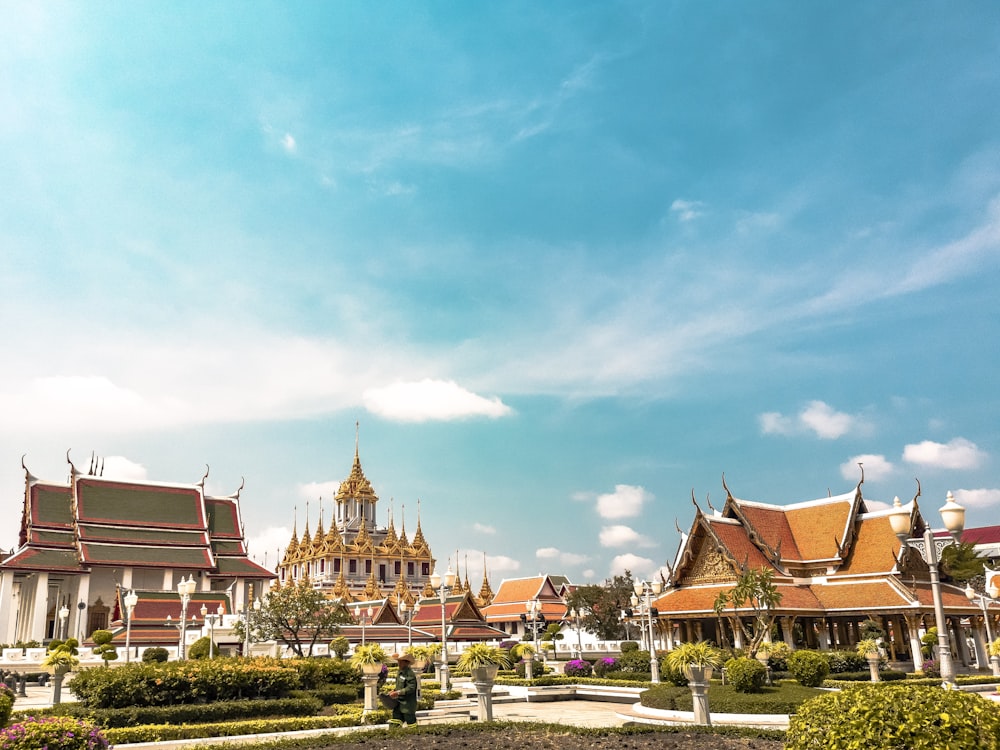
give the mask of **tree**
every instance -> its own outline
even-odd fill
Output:
[[[978,556],[974,544],[966,542],[949,545],[942,550],[940,555],[941,569],[944,579],[960,583],[964,583],[984,575],[984,559]]]
[[[625,634],[620,612],[630,607],[630,598],[633,594],[633,579],[629,570],[623,575],[618,575],[605,581],[604,585],[586,585],[577,587],[566,599],[568,608],[575,608],[581,615],[580,625],[582,630],[596,634],[600,640],[621,640]]]
[[[252,609],[248,611],[250,634],[254,641],[276,640],[284,643],[299,657],[310,655],[317,643],[328,642],[340,633],[340,625],[352,622],[346,607],[328,599],[306,579],[302,578],[298,582],[270,590],[264,598],[260,610]],[[234,632],[242,641],[246,638],[245,623],[239,622],[234,627]]]
[[[109,661],[115,660],[119,657],[116,648],[112,642],[113,636],[111,631],[104,629],[100,629],[94,631],[91,635],[91,639],[95,644],[93,651],[94,654],[100,656],[103,660],[106,669]]]
[[[751,657],[756,657],[757,652],[772,628],[775,618],[775,610],[782,597],[773,582],[773,570],[760,568],[745,570],[733,588],[727,591],[720,592],[714,603],[715,612],[720,618],[728,606],[736,616],[735,620],[743,636],[743,640]],[[739,610],[748,610],[751,616],[749,626],[745,617],[739,615]]]

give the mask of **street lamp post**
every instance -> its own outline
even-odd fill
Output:
[[[133,614],[138,601],[138,597],[133,588],[124,598],[124,602],[126,609],[127,616],[126,625],[126,663],[130,662],[131,651],[130,642],[130,636],[132,624]]]
[[[912,510],[916,508],[916,500],[920,493],[918,482],[918,490],[912,504],[913,508],[909,510],[902,507],[898,495],[894,500],[894,509],[889,515],[890,524],[894,532],[904,546],[908,546],[918,550],[929,568],[936,623],[938,634],[938,653],[941,675],[944,685],[951,687],[955,686],[955,672],[951,653],[950,640],[944,613],[939,572],[939,553],[946,547],[959,542],[964,525],[965,508],[955,502],[951,492],[947,492],[946,503],[939,510],[946,528],[953,540],[936,539],[929,525],[925,524],[923,539],[910,538],[912,519]]]
[[[583,659],[582,650],[582,639],[580,627],[581,618],[581,614],[579,610],[575,608],[570,608],[569,615],[574,624],[577,636],[577,659]]]
[[[651,680],[654,684],[660,682],[659,667],[655,646],[655,633],[653,617],[652,597],[659,594],[663,588],[660,581],[654,580],[650,582],[644,581],[636,581],[633,586],[636,596],[642,598],[646,611],[648,622],[649,638],[648,642],[650,655]]]
[[[361,645],[365,645],[366,639],[365,633],[366,619],[366,614],[369,621],[373,617],[374,611],[370,605],[363,613],[359,605],[355,609],[355,616],[359,621],[362,627],[362,636]]]
[[[177,589],[181,602],[180,633],[180,638],[178,654],[178,658],[183,661],[186,657],[186,635],[187,623],[186,614],[188,605],[197,585],[192,575],[186,579],[182,578],[178,584]]]
[[[260,598],[253,600],[253,585],[251,584],[249,592],[249,596],[245,604],[243,617],[245,629],[244,637],[244,655],[250,658],[251,638],[251,625],[250,612],[252,599],[252,608],[254,612],[260,612],[262,605]]]
[[[544,617],[540,617],[541,606],[537,599],[526,602],[526,610],[525,623],[526,627],[531,627],[535,652],[537,654],[539,650],[538,632],[539,624],[544,622]]]
[[[408,638],[408,648],[412,648],[412,621],[414,616],[419,612],[420,608],[419,602],[415,602],[412,606],[407,605],[406,600],[401,600],[399,606],[400,613],[402,614],[406,621]]]
[[[451,687],[449,671],[447,647],[447,636],[446,605],[448,593],[455,583],[456,575],[449,566],[443,579],[435,570],[430,579],[432,588],[437,589],[441,606],[442,648],[440,671],[440,679],[442,691],[447,692]]]
[[[209,659],[214,658],[214,628],[217,621],[221,623],[222,616],[225,610],[221,602],[218,606],[216,613],[209,613],[207,606],[203,604],[200,611],[204,621],[209,627],[209,637],[210,641],[209,646]]]
[[[990,657],[989,652],[993,639],[988,608],[992,602],[1000,598],[1000,588],[995,583],[982,594],[976,592],[969,584],[964,591],[969,600],[979,605],[982,610],[987,636],[986,652],[987,660],[991,663],[993,675],[1000,675],[1000,655]]]

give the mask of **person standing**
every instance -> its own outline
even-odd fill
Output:
[[[398,664],[398,671],[394,690],[390,691],[389,696],[399,701],[393,709],[392,718],[389,723],[390,728],[394,727],[411,726],[416,725],[417,691],[417,678],[411,667],[413,660],[412,656],[408,654],[397,654],[395,658]]]

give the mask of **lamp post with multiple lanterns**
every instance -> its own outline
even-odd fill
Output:
[[[366,610],[362,610],[360,606],[357,606],[354,613],[356,618],[360,623],[362,627],[362,634],[361,645],[365,645],[366,639],[365,632],[366,620],[371,621],[375,610],[369,605]]]
[[[448,692],[451,688],[448,662],[447,643],[446,605],[448,594],[455,584],[456,576],[449,565],[443,579],[436,571],[432,575],[430,581],[432,588],[438,591],[439,599],[441,607],[442,647],[440,670],[441,691]]]
[[[916,501],[920,494],[919,483],[918,490],[910,509],[903,508],[898,497],[894,498],[894,509],[889,515],[890,524],[894,532],[904,546],[908,546],[918,550],[929,568],[936,623],[938,634],[938,655],[941,675],[944,685],[955,686],[955,674],[947,623],[944,613],[939,572],[940,552],[946,547],[959,542],[964,526],[965,509],[955,502],[951,491],[947,493],[945,505],[939,509],[943,522],[952,539],[936,539],[929,525],[925,524],[922,538],[910,538],[912,527],[912,514],[916,507]]]
[[[68,608],[64,603],[58,611],[58,616],[60,624],[59,631],[60,638],[64,640],[66,639],[66,635],[69,612]]]
[[[412,647],[412,622],[413,618],[419,611],[421,606],[419,602],[415,602],[412,606],[407,604],[406,600],[400,600],[399,607],[400,612],[405,619],[407,627],[408,643],[408,647]]]
[[[583,659],[582,650],[581,621],[582,613],[576,608],[570,608],[568,615],[574,624],[577,636],[577,659]]]
[[[138,601],[138,597],[134,589],[129,591],[124,598],[127,619],[126,622],[126,663],[130,662],[131,653],[130,640],[130,636],[134,611]]]
[[[178,658],[182,660],[186,658],[186,648],[187,610],[192,594],[196,591],[197,583],[191,575],[186,579],[182,578],[178,584],[177,589],[181,602],[180,631],[180,638],[178,654]]]
[[[214,658],[214,629],[216,622],[221,623],[223,614],[225,610],[224,605],[220,603],[215,613],[210,613],[206,605],[203,604],[200,611],[204,621],[209,627],[209,659]]]
[[[644,604],[648,622],[648,642],[650,658],[651,682],[660,683],[659,666],[655,646],[655,632],[653,618],[652,596],[659,595],[662,589],[662,585],[660,581],[655,580],[650,582],[644,581],[636,581],[633,587],[637,600]]]

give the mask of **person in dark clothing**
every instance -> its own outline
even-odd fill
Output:
[[[411,667],[413,660],[412,656],[408,654],[397,654],[398,671],[394,690],[390,691],[389,696],[398,700],[397,704],[393,709],[392,718],[389,723],[389,727],[401,727],[405,724],[411,726],[416,724],[417,692],[417,678]]]

